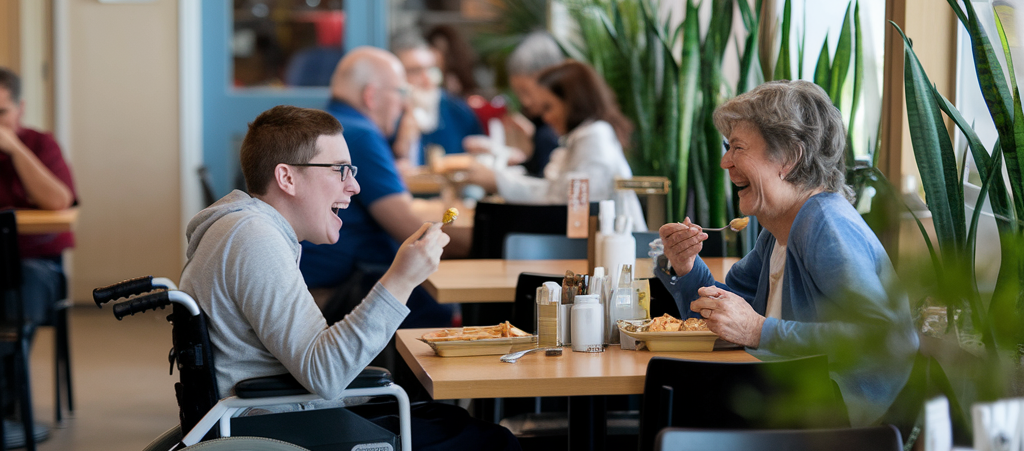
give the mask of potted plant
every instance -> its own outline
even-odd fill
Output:
[[[995,19],[1010,79],[1008,84],[994,47],[983,29],[972,2],[964,2],[963,8],[954,0],[947,1],[969,33],[980,86],[999,137],[992,149],[986,149],[981,140],[957,109],[939,93],[929,80],[913,50],[911,40],[897,27],[905,42],[905,91],[913,148],[935,229],[937,250],[919,222],[929,253],[929,274],[923,275],[935,283],[928,298],[946,308],[948,329],[980,335],[980,345],[970,351],[981,351],[978,362],[984,369],[967,375],[966,389],[952,390],[956,382],[942,390],[951,400],[951,416],[964,433],[968,428],[968,410],[972,403],[1020,394],[1021,353],[1024,334],[1022,308],[1024,304],[1024,179],[1024,162],[1018,158],[1024,148],[1024,114],[1007,41],[998,14]],[[983,204],[988,199],[999,236],[986,239],[998,239],[1000,252],[998,273],[991,293],[979,289],[975,254],[978,241],[977,231]],[[963,175],[965,162],[958,162],[943,119],[943,114],[951,119],[964,135],[981,179],[981,187],[973,213],[969,217],[965,210]],[[944,345],[960,348],[962,342],[949,340]]]

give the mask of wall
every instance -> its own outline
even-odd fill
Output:
[[[101,3],[96,0],[63,0],[57,8],[66,8],[67,26],[63,45],[67,45],[66,78],[68,85],[66,142],[62,142],[71,158],[80,200],[80,216],[76,231],[77,246],[72,256],[72,295],[77,302],[90,302],[92,288],[140,275],[153,274],[177,279],[183,263],[181,252],[183,233],[180,218],[178,60],[178,2],[171,0],[159,0],[142,3]]]

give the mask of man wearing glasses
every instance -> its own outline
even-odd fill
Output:
[[[359,168],[361,193],[353,198],[350,207],[337,213],[344,225],[340,232],[341,239],[335,244],[320,247],[305,242],[300,266],[307,284],[314,292],[329,322],[339,320],[354,307],[373,286],[394,260],[399,244],[415,233],[421,221],[413,213],[412,198],[398,172],[392,151],[385,137],[394,134],[408,91],[404,69],[400,61],[388,51],[370,47],[360,47],[349,52],[339,63],[332,78],[330,90],[332,96],[326,108],[344,127],[344,136],[351,151],[352,164]],[[409,300],[410,314],[401,327],[430,327],[451,325],[453,311],[451,306],[438,304],[421,288],[416,288]],[[445,257],[468,255],[469,234],[452,235],[452,243],[445,250]]]
[[[195,298],[209,319],[210,338],[216,364],[219,395],[230,396],[236,383],[244,379],[289,373],[309,391],[333,401],[388,343],[397,328],[410,311],[405,304],[413,290],[436,270],[442,250],[449,240],[438,224],[420,223],[399,248],[393,262],[351,314],[333,325],[328,325],[309,292],[297,265],[304,257],[299,241],[315,244],[336,244],[344,227],[337,211],[349,208],[361,187],[355,176],[359,171],[351,158],[339,122],[323,111],[279,105],[261,114],[250,125],[239,154],[248,192],[235,190],[195,216],[188,225],[187,262],[181,277],[180,289]],[[472,419],[458,406],[426,404],[412,410],[413,444],[416,449],[520,449],[517,442],[506,429]],[[394,422],[387,416],[370,419],[386,428]],[[436,424],[454,426],[441,429]]]
[[[417,166],[425,163],[424,149],[431,145],[440,145],[447,154],[464,153],[463,140],[467,136],[483,134],[483,129],[476,115],[466,102],[441,88],[442,73],[437,64],[438,57],[423,38],[413,29],[392,36],[391,50],[399,58],[406,72],[406,79],[410,85],[410,98],[399,125],[392,147],[400,162],[404,159],[409,166]]]

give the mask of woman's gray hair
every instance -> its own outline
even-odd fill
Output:
[[[800,80],[780,80],[763,84],[750,91],[732,99],[717,108],[713,115],[714,125],[727,138],[739,123],[748,123],[758,130],[767,144],[768,158],[792,167],[783,179],[806,189],[822,188],[826,191],[842,193],[851,203],[854,199],[853,190],[845,184],[845,158],[846,132],[840,111],[834,106],[824,90],[813,83]]]
[[[529,34],[510,54],[506,62],[506,68],[510,76],[533,76],[545,69],[562,63],[565,59],[562,49],[549,33],[542,31],[536,31]]]

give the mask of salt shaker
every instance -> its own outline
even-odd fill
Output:
[[[599,295],[576,295],[571,314],[571,343],[573,351],[584,352],[604,352],[604,315],[603,308],[599,301]]]

